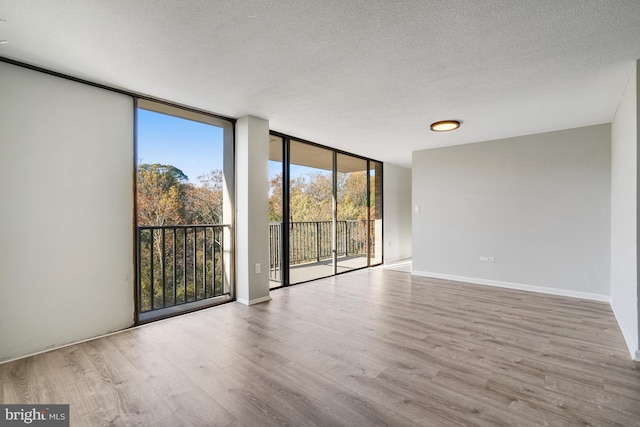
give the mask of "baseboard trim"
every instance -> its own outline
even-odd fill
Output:
[[[635,344],[631,337],[631,335],[625,327],[625,323],[621,321],[620,311],[617,305],[613,299],[610,304],[615,317],[629,351],[631,358],[636,361],[640,361],[640,349],[635,348]]]
[[[237,298],[236,301],[243,304],[248,306],[257,304],[268,301],[272,299],[269,295],[266,296],[250,300],[243,299],[241,298]]]
[[[0,360],[0,365],[5,364],[30,357],[46,353],[84,343],[115,335],[119,334],[135,329],[139,328],[146,325],[141,325],[137,326],[133,325],[122,329],[106,333],[100,335],[79,340],[63,344],[57,345],[53,345],[42,350],[37,351],[18,356],[13,357],[9,359]]]
[[[411,262],[412,261],[412,257],[410,256],[408,257],[404,257],[384,258],[384,262],[383,265],[389,265],[397,263]]]
[[[611,303],[611,297],[607,295],[597,294],[584,292],[530,285],[516,283],[482,279],[470,277],[419,271],[414,270],[410,274],[419,276],[449,280],[469,283],[490,286],[541,293],[564,296],[602,302]]]

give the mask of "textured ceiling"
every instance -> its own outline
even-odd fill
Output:
[[[232,117],[249,114],[268,119],[273,130],[392,163],[410,166],[411,151],[610,122],[636,60],[640,57],[640,0],[448,0],[444,1],[342,0],[337,1],[263,0],[198,1],[170,0],[0,0],[0,38],[9,40],[0,46],[1,56],[89,80],[145,94]],[[464,122],[460,130],[446,134],[428,132],[429,122],[452,118]]]

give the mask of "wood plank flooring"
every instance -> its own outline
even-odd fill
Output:
[[[249,307],[234,303],[147,325],[122,333],[0,365],[0,398],[3,403],[70,403],[71,426],[258,426],[279,425],[302,426],[503,426],[615,426],[640,426],[640,365],[631,361],[609,305],[597,302],[417,277],[396,270],[370,269],[274,291],[270,302]]]

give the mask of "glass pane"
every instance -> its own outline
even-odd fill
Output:
[[[367,160],[343,154],[337,154],[337,217],[336,244],[338,273],[368,266],[367,253],[368,216],[367,189]]]
[[[290,283],[292,284],[328,276],[334,274],[333,261],[333,196],[333,152],[316,146],[296,141],[291,141],[290,148],[290,199],[289,204],[290,208],[289,241]]]
[[[370,219],[369,223],[370,231],[370,250],[369,254],[370,258],[370,266],[381,264],[383,262],[382,221],[382,184],[383,180],[382,171],[382,163],[373,161],[370,161],[369,180],[370,178]]]
[[[213,298],[230,298],[231,245],[230,232],[231,193],[233,172],[231,163],[233,149],[229,131],[231,124],[219,123],[217,119],[164,105],[140,101],[136,116],[137,170],[138,285],[139,320],[161,317],[162,310],[184,305],[186,311],[194,303]]]
[[[270,288],[278,287],[282,285],[282,263],[283,259],[281,255],[282,251],[283,181],[283,139],[277,136],[270,135],[269,148],[269,257],[270,261],[269,268],[269,272]]]

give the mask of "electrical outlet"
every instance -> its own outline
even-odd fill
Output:
[[[487,257],[481,256],[479,259],[484,262],[495,262],[495,258],[493,257]]]
[[[255,273],[255,274],[259,274],[261,271],[261,265],[260,263],[256,263],[254,267]]]

